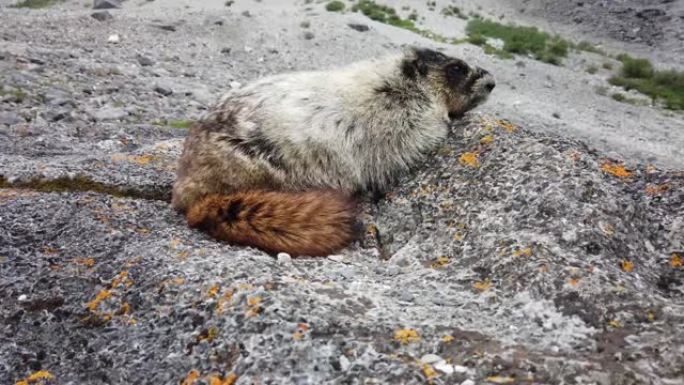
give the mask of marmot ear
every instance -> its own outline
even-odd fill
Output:
[[[413,48],[408,56],[404,60],[402,64],[402,72],[405,77],[412,80],[419,76],[423,77],[427,75],[430,67],[442,65],[448,61],[448,57],[442,53],[429,49]]]

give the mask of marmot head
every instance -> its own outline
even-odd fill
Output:
[[[403,76],[412,81],[423,81],[443,99],[448,111],[449,119],[456,119],[462,117],[464,113],[484,102],[495,86],[494,78],[484,69],[472,66],[457,58],[447,56],[434,50],[418,48],[412,48],[406,55],[401,64],[401,71]]]

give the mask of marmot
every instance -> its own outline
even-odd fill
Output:
[[[172,201],[174,207],[185,214],[190,227],[201,229],[217,239],[236,245],[254,246],[271,253],[286,252],[294,256],[318,256],[330,254],[348,245],[357,235],[355,193],[367,191],[384,191],[400,176],[445,138],[449,130],[448,123],[484,101],[495,86],[493,77],[486,71],[433,50],[412,48],[399,55],[355,63],[343,68],[327,71],[289,73],[267,77],[228,93],[189,131],[178,166]]]

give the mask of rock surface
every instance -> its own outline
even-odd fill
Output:
[[[550,66],[521,57],[509,62],[486,56],[476,47],[443,45],[356,14],[325,13],[323,4],[236,2],[227,8],[222,1],[125,2],[114,18],[101,24],[79,2],[67,2],[39,11],[3,7],[0,41],[0,383],[14,384],[31,376],[45,384],[232,384],[497,384],[684,384],[684,171],[683,117],[648,106],[628,106],[595,94],[591,87],[606,82],[574,65],[591,56],[570,57],[567,67]],[[187,127],[224,92],[266,74],[298,69],[318,69],[399,50],[405,43],[432,46],[486,67],[499,82],[490,102],[453,127],[450,137],[415,174],[406,178],[380,202],[364,204],[365,240],[329,258],[295,258],[220,244],[188,228],[167,202],[175,165]],[[109,35],[120,35],[119,44],[106,44]]]

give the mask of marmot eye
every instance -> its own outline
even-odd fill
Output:
[[[446,69],[447,78],[451,80],[457,80],[467,76],[469,70],[468,66],[464,63],[460,62],[456,62],[448,65]]]

